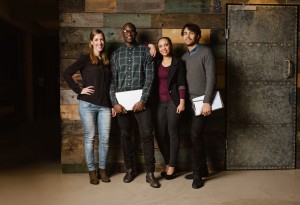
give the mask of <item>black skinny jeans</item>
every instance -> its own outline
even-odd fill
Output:
[[[172,100],[165,102],[160,102],[157,109],[156,130],[156,137],[159,148],[162,155],[164,159],[166,165],[168,165],[172,167],[175,167],[178,159],[178,155],[180,143],[178,131],[180,115],[176,113],[177,106],[174,104]]]
[[[142,139],[144,155],[145,167],[147,172],[154,172],[155,161],[154,152],[154,143],[153,128],[151,114],[151,110],[148,108],[144,110],[139,112],[129,112],[125,114],[118,115],[118,120],[121,132],[121,139],[124,161],[125,165],[127,169],[134,168],[134,152],[133,148],[132,129],[132,118],[135,117],[137,121]]]
[[[193,150],[193,172],[201,175],[207,172],[208,171],[206,159],[206,155],[204,137],[204,131],[207,120],[209,117],[202,116],[204,115],[196,116],[194,114],[191,103],[187,103],[187,108],[189,116],[191,116],[192,120],[191,125],[191,138]]]

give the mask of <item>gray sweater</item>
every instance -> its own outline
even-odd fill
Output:
[[[215,89],[216,73],[215,62],[213,54],[210,48],[205,46],[201,45],[199,49],[194,53],[190,56],[189,52],[186,52],[182,57],[182,59],[186,64],[187,75],[186,75],[188,87],[188,91],[191,99],[205,94],[204,103],[212,103],[213,97],[214,87]]]

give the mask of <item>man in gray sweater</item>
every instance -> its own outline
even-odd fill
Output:
[[[191,129],[191,137],[193,149],[193,174],[185,176],[188,179],[193,179],[192,188],[197,189],[203,187],[204,183],[203,182],[202,177],[208,177],[209,174],[206,162],[206,157],[203,133],[208,116],[212,113],[211,104],[214,97],[214,92],[216,77],[216,70],[214,57],[210,48],[199,44],[199,41],[201,37],[201,31],[198,25],[187,23],[182,29],[181,34],[188,49],[188,50],[182,57],[182,59],[186,65],[187,75],[186,73],[188,91],[190,100],[201,95],[205,95],[203,102],[203,106],[201,110],[201,115],[195,116],[192,107],[192,105],[187,103],[187,109],[192,118]]]

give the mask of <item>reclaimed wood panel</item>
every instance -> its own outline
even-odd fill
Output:
[[[60,31],[60,43],[85,43],[89,42],[89,36],[91,29],[89,28],[61,28]],[[156,42],[161,35],[161,29],[141,29],[137,29],[138,34],[137,39],[138,42],[145,42],[143,41],[152,42]],[[103,28],[101,29],[104,33],[106,38],[106,42],[109,43],[122,43],[124,42],[123,38],[122,31],[119,27],[119,29],[107,28]]]
[[[63,135],[62,140],[62,146],[61,150],[62,154],[62,163],[68,164],[85,163],[84,144],[84,139],[83,135]],[[123,157],[122,152],[121,145],[113,147],[111,145],[111,139],[108,153],[108,157],[107,162],[110,163],[116,163],[123,162]],[[135,154],[139,161],[143,162],[144,155],[142,150],[136,149]],[[99,161],[98,160],[97,149],[98,151],[98,139],[99,138],[95,137],[94,145],[95,157],[95,162]],[[155,153],[156,161],[161,163],[162,159],[161,154],[159,150],[155,148]]]
[[[211,44],[225,44],[226,42],[225,33],[225,29],[223,28],[213,28],[212,30],[211,28],[211,33],[210,38]]]
[[[225,75],[223,74],[219,74],[221,75],[217,75],[217,80],[216,89],[219,89],[217,90],[221,89],[225,89],[225,84],[226,80],[225,79]]]
[[[165,0],[151,0],[153,1],[145,0],[138,0],[140,1],[134,0],[116,0],[116,12],[121,13],[163,13],[165,8]]]
[[[58,3],[58,7],[60,8],[58,8],[60,12],[83,12],[84,10],[85,0],[59,0]]]
[[[73,90],[60,90],[60,104],[65,104],[63,105],[70,104],[78,104],[77,95]]]
[[[60,59],[60,68],[61,74],[72,64],[78,59]],[[61,79],[63,79],[62,77]]]
[[[300,88],[300,73],[298,73],[297,80],[297,88]]]
[[[60,43],[88,43],[89,41],[89,35],[92,29],[90,28],[73,28],[61,27],[59,31],[59,37]]]
[[[223,74],[225,74],[226,64],[225,65],[226,61],[225,59],[215,59],[216,66],[217,72],[218,75]]]
[[[101,13],[60,13],[59,18],[59,26],[62,27],[92,27],[99,28],[103,27],[103,14]]]
[[[98,12],[103,13],[107,12],[110,13],[115,12],[116,6],[116,0],[85,0],[85,12]]]
[[[175,43],[184,43],[183,38],[181,35],[181,29],[162,29],[162,36],[165,36],[171,38],[172,42]],[[201,29],[201,35],[200,44],[210,44],[210,34],[211,30],[209,29]]]
[[[71,43],[69,44],[65,43],[61,43],[60,46],[60,58],[63,59],[77,59],[83,54],[89,53],[89,48],[88,43],[83,44],[81,43]]]
[[[225,15],[223,14],[151,14],[151,27],[154,28],[163,28],[180,29],[188,22],[192,22],[199,25],[201,29],[226,28],[225,27]]]
[[[149,14],[104,14],[104,27],[121,29],[125,23],[130,22],[134,24],[135,25],[137,29],[142,28],[151,28],[151,15]]]
[[[62,120],[61,123],[61,135],[72,135],[70,136],[78,135],[83,136],[84,132],[83,126],[81,121],[79,120]],[[120,148],[121,144],[120,132],[117,120],[116,118],[112,118],[111,130],[110,135],[110,147],[115,148]]]
[[[284,4],[288,2],[285,0],[227,0],[227,3],[243,4]]]
[[[211,48],[215,58],[224,58],[225,60],[226,56],[226,45],[224,44],[214,44],[209,46],[211,47]]]
[[[142,43],[146,42],[155,43],[161,36],[161,29],[137,29],[137,33],[138,33],[136,38],[137,42]],[[104,32],[106,37],[108,38],[107,43],[113,45],[107,45],[110,47],[108,48],[112,47],[116,48],[120,45],[115,45],[118,44],[122,45],[124,41],[122,34],[122,31],[118,29],[105,29],[105,31]],[[110,49],[110,50],[108,51],[114,51]]]
[[[165,0],[165,13],[185,13],[189,14],[194,13],[210,13],[210,1],[206,0],[191,0],[187,1],[177,0]]]
[[[61,135],[83,135],[84,131],[83,129],[82,122],[79,120],[62,120],[61,123],[61,129],[60,131]]]
[[[78,111],[78,105],[60,105],[60,112],[61,120],[80,120],[79,114]]]

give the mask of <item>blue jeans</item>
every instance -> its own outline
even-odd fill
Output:
[[[84,130],[84,144],[86,160],[87,166],[89,171],[97,170],[94,161],[94,142],[96,134],[96,127],[98,124],[98,134],[99,144],[98,148],[99,164],[99,168],[104,169],[106,166],[107,156],[109,145],[109,139],[111,123],[111,108],[103,106],[100,106],[83,101],[79,100],[79,106],[78,108],[81,120]]]

